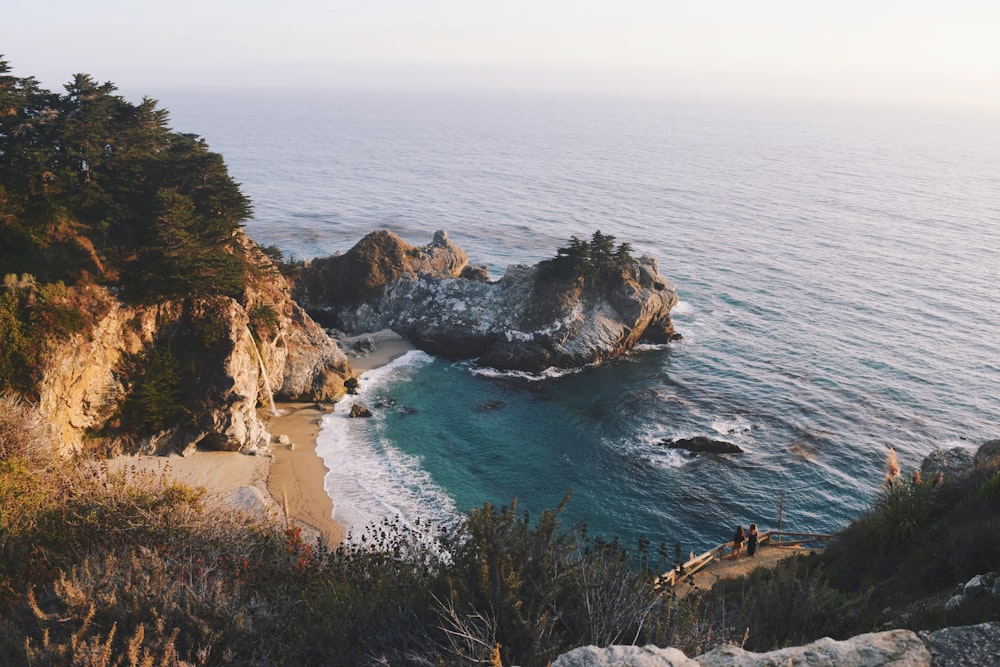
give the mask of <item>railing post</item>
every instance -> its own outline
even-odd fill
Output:
[[[778,509],[777,536],[777,541],[780,542],[780,536],[782,529],[783,519],[784,497],[784,492],[782,489],[779,493]]]

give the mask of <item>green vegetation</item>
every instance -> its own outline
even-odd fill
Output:
[[[191,301],[219,296],[242,299],[253,271],[237,233],[252,208],[228,174],[221,156],[210,151],[202,138],[170,130],[167,113],[148,97],[136,105],[115,94],[115,86],[77,73],[60,94],[41,88],[35,79],[11,76],[9,64],[0,56],[0,273],[5,277],[0,293],[0,388],[36,399],[46,351],[75,333],[86,332],[116,298],[142,304],[176,298]],[[171,397],[193,380],[191,363],[166,364],[170,356],[159,346],[148,360],[137,360],[132,365],[145,373],[137,381],[123,377],[125,385],[135,384],[140,394],[130,398],[125,421],[148,431],[175,425],[171,420],[184,415],[177,401],[158,409],[158,398]],[[210,349],[224,341],[225,323],[208,315],[187,319],[197,329],[201,348]],[[261,329],[273,325],[276,320],[263,310],[255,317]],[[113,297],[98,297],[94,285],[104,286]],[[138,405],[143,415],[135,424]]]
[[[71,293],[61,281],[38,285],[33,276],[26,274],[19,277],[8,273],[0,290],[0,386],[0,390],[11,389],[24,393],[30,393],[41,377],[40,356],[47,342],[53,337],[60,338],[85,330],[88,324],[80,310],[75,307]]]
[[[202,492],[130,471],[115,474],[94,463],[57,460],[52,454],[50,436],[30,405],[8,394],[0,396],[0,663],[12,665],[379,665],[547,664],[558,654],[578,645],[624,643],[671,645],[694,655],[726,642],[761,651],[824,637],[844,638],[883,626],[925,628],[1000,619],[1000,603],[991,598],[974,600],[946,612],[940,595],[927,605],[922,599],[997,566],[998,461],[980,467],[964,477],[934,485],[917,479],[888,483],[868,513],[840,535],[825,553],[786,560],[774,568],[679,599],[655,583],[669,564],[665,544],[652,554],[646,542],[632,548],[589,536],[584,526],[561,526],[561,506],[533,519],[516,507],[479,506],[457,526],[441,529],[384,522],[336,549],[307,541],[298,527],[209,504]],[[924,484],[935,498],[919,535],[878,532],[900,516],[900,503],[924,517]],[[892,550],[870,539],[873,532],[901,541]]]
[[[586,282],[598,282],[610,278],[620,277],[623,273],[631,271],[634,265],[634,260],[631,255],[632,249],[629,243],[622,243],[616,249],[614,245],[615,237],[603,234],[598,230],[593,233],[590,241],[582,240],[575,236],[571,237],[567,246],[559,248],[555,257],[541,263],[543,272],[551,276],[581,278]]]
[[[185,373],[180,361],[169,345],[152,348],[146,355],[132,361],[142,369],[134,374],[137,378],[136,385],[128,395],[123,408],[123,426],[127,433],[138,434],[154,433],[167,428],[183,419],[187,412],[183,404],[185,379],[194,373]]]
[[[923,480],[917,472],[908,478],[901,477],[894,453],[890,455],[888,478],[867,513],[838,534],[823,553],[781,561],[773,570],[757,570],[744,579],[719,583],[707,594],[686,599],[690,630],[682,634],[678,646],[696,654],[708,642],[730,641],[756,651],[806,643],[824,636],[840,639],[893,626],[919,630],[1000,620],[1000,599],[986,595],[947,611],[943,605],[957,587],[977,574],[1000,570],[1000,459],[982,463],[967,474],[951,478]]]
[[[357,540],[334,550],[306,542],[298,528],[205,504],[203,493],[130,471],[115,474],[93,463],[61,461],[52,456],[49,437],[31,407],[9,394],[0,396],[0,663],[7,665],[228,664],[250,665],[483,664],[498,647],[503,664],[544,665],[558,653],[579,644],[614,641],[656,641],[661,624],[652,621],[666,610],[670,598],[652,586],[660,566],[643,551],[629,552],[616,543],[589,539],[582,527],[563,529],[557,508],[534,521],[512,507],[481,506],[457,527],[440,532],[420,524],[415,531],[389,522],[372,528]]]
[[[149,98],[135,106],[116,94],[112,83],[99,84],[86,74],[77,74],[61,95],[42,89],[33,78],[11,77],[9,64],[0,58],[0,264],[6,272],[33,273],[41,283],[62,280],[70,286],[90,278],[109,285],[127,286],[130,297],[140,300],[195,294],[240,295],[246,270],[233,248],[233,233],[250,214],[250,204],[228,175],[220,155],[210,152],[204,141],[193,135],[173,132],[167,126],[168,115]]]
[[[277,312],[269,305],[258,305],[251,309],[249,313],[249,326],[255,334],[255,338],[263,338],[271,336],[277,332],[279,324],[279,317]]]

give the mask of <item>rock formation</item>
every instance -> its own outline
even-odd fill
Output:
[[[922,631],[918,633],[931,654],[933,665],[947,665],[967,667],[994,667],[1000,654],[1000,623],[993,622],[969,626],[944,628],[933,631]]]
[[[745,451],[737,445],[727,441],[714,439],[706,436],[696,436],[692,438],[684,438],[672,440],[668,439],[661,442],[660,444],[672,449],[681,449],[695,453],[742,453]]]
[[[804,646],[787,648],[765,653],[754,653],[735,646],[723,646],[691,659],[675,648],[616,646],[606,648],[588,647],[577,648],[560,656],[552,663],[552,667],[616,667],[626,665],[630,667],[773,667],[779,665],[827,667],[866,667],[878,665],[904,665],[915,667],[932,665],[931,654],[918,636],[909,630],[891,630],[884,632],[865,634],[842,641],[824,638]]]
[[[930,480],[940,473],[951,477],[960,475],[972,467],[974,458],[973,452],[964,447],[956,447],[949,449],[936,449],[926,456],[921,463],[920,472],[923,477]]]
[[[347,358],[325,333],[292,299],[284,278],[263,253],[240,232],[240,243],[253,265],[253,276],[241,301],[223,296],[169,300],[149,305],[126,305],[108,290],[90,284],[83,307],[94,320],[92,329],[52,343],[45,354],[45,370],[39,386],[39,408],[57,429],[66,454],[88,446],[99,447],[102,441],[131,436],[124,422],[130,418],[143,424],[145,433],[133,439],[133,449],[146,453],[182,452],[194,446],[231,450],[246,450],[265,445],[269,437],[257,413],[257,406],[269,403],[264,388],[270,386],[278,396],[300,400],[332,400],[344,393],[344,380],[352,374]],[[175,364],[172,373],[186,377],[164,391],[178,403],[179,420],[161,425],[145,417],[152,405],[137,399],[155,353]],[[147,401],[158,400],[154,392],[143,393]]]
[[[438,232],[430,246],[413,248],[388,231],[372,233],[344,255],[317,260],[303,268],[293,294],[316,320],[355,334],[390,328],[427,352],[451,358],[474,358],[481,365],[510,370],[538,372],[550,367],[576,367],[619,356],[641,341],[663,344],[674,337],[670,311],[677,301],[676,290],[659,274],[655,258],[640,257],[630,267],[598,281],[588,281],[579,276],[554,275],[541,264],[533,266],[512,265],[498,282],[483,281],[484,271],[467,267],[467,255],[450,242],[444,232]]]

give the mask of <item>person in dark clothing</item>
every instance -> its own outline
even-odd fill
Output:
[[[749,529],[747,537],[747,555],[753,557],[755,554],[758,546],[759,538],[758,529],[756,523],[751,523]]]
[[[742,550],[743,543],[745,542],[746,538],[743,527],[740,524],[737,528],[734,536],[732,550],[732,558],[735,559],[739,558]]]

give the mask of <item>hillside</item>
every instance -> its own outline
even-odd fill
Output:
[[[290,298],[289,288],[268,255],[247,238],[240,227],[252,209],[218,155],[201,138],[169,129],[167,112],[149,98],[135,105],[115,94],[115,87],[79,73],[60,94],[41,89],[34,79],[10,76],[8,63],[0,59],[0,275],[0,390],[10,390],[40,405],[44,416],[58,427],[63,451],[180,451],[192,445],[226,449],[254,448],[268,440],[255,408],[267,404],[269,388],[289,398],[330,401],[344,392],[343,383],[352,373],[344,354]]]

